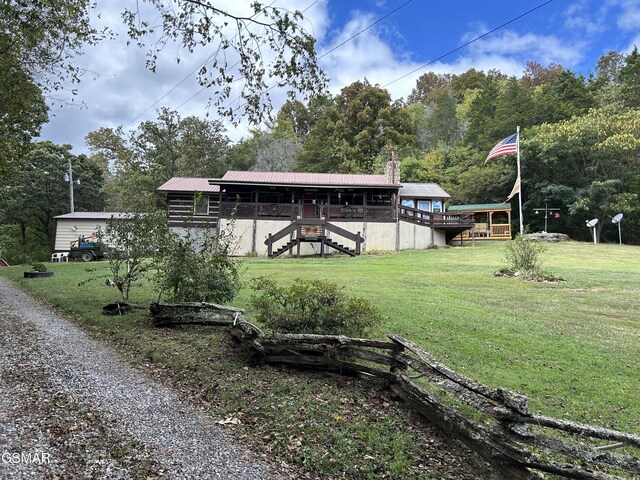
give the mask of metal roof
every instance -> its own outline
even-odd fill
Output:
[[[399,197],[422,198],[441,198],[443,199],[450,198],[450,195],[437,184],[433,183],[402,183],[402,187],[399,192]]]
[[[463,205],[451,205],[447,207],[447,211],[470,211],[493,210],[511,210],[511,203],[504,203],[477,204]]]
[[[214,193],[219,192],[220,189],[218,185],[212,185],[207,178],[173,177],[162,185],[156,190],[159,192],[193,192]]]
[[[292,186],[301,186],[336,187],[340,186],[359,187],[375,187],[398,188],[399,185],[390,183],[384,175],[344,174],[316,173],[278,172],[233,171],[229,171],[219,180],[210,180],[210,183],[218,185],[231,184],[246,184]]]
[[[119,217],[133,215],[129,213],[119,212],[75,212],[61,215],[54,217],[56,219],[89,219],[93,220],[98,219],[98,220],[103,219],[107,220],[113,217]]]

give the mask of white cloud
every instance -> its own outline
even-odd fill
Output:
[[[565,17],[565,26],[568,30],[572,31],[577,35],[583,35],[590,36],[602,33],[609,29],[607,22],[607,17],[608,5],[603,5],[595,11],[592,7],[586,0],[569,5],[564,13]]]
[[[640,29],[640,0],[611,0],[610,4],[619,7],[620,10],[617,19],[617,26],[626,31],[636,31]]]

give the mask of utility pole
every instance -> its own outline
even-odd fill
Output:
[[[66,173],[64,179],[69,182],[69,188],[70,208],[70,213],[74,213],[74,197],[73,176],[71,158],[69,158],[68,163],[68,173]]]

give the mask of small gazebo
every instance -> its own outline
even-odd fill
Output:
[[[493,203],[491,204],[452,205],[447,208],[448,212],[472,213],[474,217],[474,227],[459,234],[454,240],[507,240],[511,239],[511,203]]]

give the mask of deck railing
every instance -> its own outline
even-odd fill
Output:
[[[454,227],[467,227],[471,228],[473,225],[473,215],[466,213],[432,212],[428,212],[410,207],[402,206],[399,209],[399,216],[401,220],[422,224],[426,226],[439,228]]]
[[[507,240],[511,238],[511,224],[493,224],[490,226],[485,223],[475,223],[473,226],[473,230],[468,230],[461,233],[462,237],[459,235],[453,240],[469,240],[473,239],[478,240],[493,240],[497,239],[502,240]]]
[[[222,201],[220,205],[220,216],[225,217],[234,216],[239,219],[261,219],[265,218],[282,219],[295,219],[302,215],[300,205],[296,203],[272,203],[236,202]],[[317,217],[337,221],[346,221],[363,220],[384,222],[395,221],[395,210],[392,206],[348,205],[325,205],[318,205]]]

